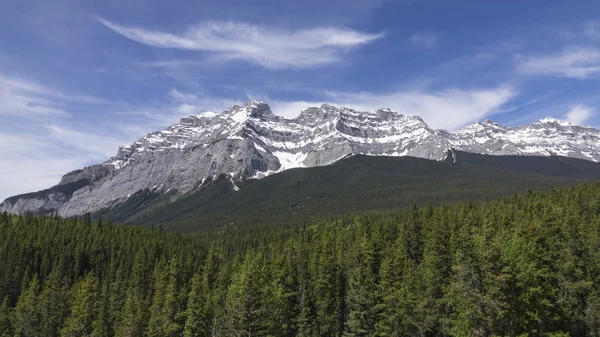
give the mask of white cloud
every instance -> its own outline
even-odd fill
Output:
[[[119,140],[87,132],[83,132],[53,125],[46,128],[33,128],[26,133],[6,132],[0,130],[0,164],[0,202],[9,196],[41,190],[57,184],[64,173],[95,163],[100,163],[116,153]]]
[[[56,97],[58,93],[46,87],[25,80],[12,78],[0,74],[0,115],[35,116],[60,115],[68,115],[59,105],[52,101],[51,97]]]
[[[129,140],[121,134],[108,133],[109,136],[93,133],[88,130],[84,131],[80,131],[69,127],[56,125],[49,125],[45,127],[47,131],[47,136],[46,140],[54,144],[59,144],[63,153],[71,153],[76,155],[85,154],[84,157],[97,159],[103,161],[116,154],[118,146]]]
[[[174,69],[187,66],[195,66],[202,65],[203,61],[199,59],[172,59],[170,60],[164,60],[148,62],[136,62],[137,65],[148,68],[156,68],[168,70],[170,69]]]
[[[286,118],[294,118],[298,116],[301,112],[309,107],[317,107],[326,102],[327,101],[280,101],[277,100],[273,101],[265,101],[270,106],[273,113]]]
[[[482,119],[496,113],[501,113],[500,108],[516,95],[516,91],[508,86],[484,90],[468,90],[452,89],[435,92],[414,91],[390,93],[385,94],[364,92],[352,93],[328,92],[328,98],[322,102],[305,102],[301,101],[281,102],[276,102],[272,106],[273,112],[288,118],[297,116],[301,111],[311,106],[317,106],[322,103],[328,103],[364,111],[371,111],[386,107],[396,110],[404,115],[416,115],[422,117],[428,125],[434,128],[440,128],[452,130],[463,126],[474,121]]]
[[[4,89],[5,101],[26,103],[21,114],[11,110],[11,118],[30,118],[24,114],[45,113],[35,109],[36,104],[46,109],[61,109],[61,114],[41,119],[33,119],[23,125],[21,131],[9,131],[7,124],[0,131],[0,199],[13,195],[47,188],[57,183],[62,175],[72,170],[104,161],[116,153],[118,145],[129,143],[149,132],[161,129],[177,121],[180,116],[197,114],[206,111],[221,111],[242,101],[185,92],[174,88],[168,91],[166,99],[135,106],[114,102],[101,107],[110,112],[112,122],[87,128],[77,127],[70,102],[88,104],[105,103],[105,101],[90,96],[74,95],[51,89],[47,86],[20,79],[0,77],[0,84]],[[516,94],[511,88],[497,88],[486,90],[461,90],[455,89],[436,92],[414,91],[382,94],[376,93],[326,93],[322,101],[287,101],[267,100],[272,106],[274,112],[290,118],[298,114],[307,107],[327,103],[363,110],[374,110],[381,107],[391,107],[405,114],[420,115],[433,127],[454,128],[492,113]],[[89,121],[84,120],[78,125],[89,125]],[[78,104],[77,108],[90,106]],[[71,114],[71,118],[62,118]],[[9,110],[0,110],[4,113]]]
[[[77,167],[77,163],[73,162],[70,158],[61,158],[56,156],[48,155],[52,149],[52,145],[41,139],[34,138],[31,134],[26,136],[19,134],[15,134],[0,132],[0,141],[3,145],[0,148],[0,154],[2,165],[0,165],[0,202],[10,196],[35,191],[52,186],[59,182],[61,175]]]
[[[167,93],[168,101],[156,102],[148,102],[147,104],[130,106],[131,105],[125,105],[114,108],[115,113],[118,117],[117,120],[121,121],[125,119],[135,121],[130,123],[113,123],[112,127],[133,138],[131,140],[139,138],[150,132],[162,129],[174,123],[178,122],[180,117],[200,114],[209,111],[213,111],[217,112],[222,111],[236,104],[242,104],[245,100],[235,100],[227,98],[208,96],[210,95],[193,94],[181,91],[175,88],[171,88]]]
[[[547,75],[580,79],[597,78],[600,74],[600,50],[595,48],[583,47],[568,47],[557,53],[550,55],[529,57],[521,59],[518,68],[522,73],[540,75]]]
[[[168,93],[169,96],[175,100],[179,102],[189,103],[191,102],[196,103],[200,101],[199,97],[197,95],[184,93],[180,91],[175,88],[171,88]]]
[[[571,123],[579,125],[583,123],[595,114],[595,110],[593,108],[587,107],[583,105],[576,105],[571,107],[569,111],[565,114],[564,119]]]
[[[409,40],[412,44],[418,46],[430,49],[431,48],[435,47],[438,43],[438,37],[436,34],[429,32],[420,32],[412,35]]]
[[[372,42],[382,37],[382,33],[372,34],[359,32],[351,29],[341,28],[318,28],[293,31],[286,31],[271,29],[261,26],[244,23],[230,22],[208,22],[192,26],[182,33],[177,34],[115,24],[99,17],[98,21],[122,36],[146,45],[163,48],[171,48],[200,51],[213,53],[216,58],[222,60],[245,60],[267,68],[287,68],[294,67],[301,68],[333,63],[341,60],[341,53],[358,46]]]
[[[45,117],[52,116],[57,117],[70,115],[64,108],[70,102],[90,104],[105,104],[108,102],[96,97],[71,93],[67,93],[53,89],[47,86],[21,78],[9,77],[0,73],[0,115],[11,115],[23,117]]]
[[[220,111],[240,102],[222,98],[191,94],[173,88],[167,92],[167,99],[138,106],[132,106],[117,102],[102,107],[109,111],[112,121],[101,124],[92,124],[85,120],[76,125],[76,115],[71,114],[68,103],[74,101],[81,103],[90,104],[98,101],[89,96],[69,95],[64,92],[51,90],[46,86],[21,79],[0,77],[0,85],[11,90],[5,92],[4,102],[24,101],[29,102],[44,102],[44,107],[65,106],[59,115],[44,115],[44,118],[30,118],[33,113],[46,113],[27,106],[26,117],[22,111],[7,110],[17,122],[25,118],[27,122],[21,123],[18,131],[11,130],[11,125],[0,125],[0,185],[0,202],[10,196],[48,188],[56,184],[65,173],[88,165],[100,163],[115,155],[119,145],[128,144],[152,131],[159,130],[178,121],[181,116],[193,115],[207,111]]]
[[[72,113],[73,103],[79,108],[97,108],[99,104],[109,104],[105,100],[90,96],[73,93],[51,88],[47,85],[19,77],[11,77],[0,74],[0,117],[4,123],[0,123],[0,201],[9,196],[47,188],[57,183],[62,175],[70,171],[90,164],[102,162],[116,153],[117,147],[127,137],[98,125],[94,125],[86,130],[67,126],[75,121],[77,114]]]

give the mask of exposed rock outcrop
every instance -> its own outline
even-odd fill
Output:
[[[349,155],[360,154],[383,156],[410,156],[440,160],[445,159],[449,148],[470,152],[494,155],[558,155],[596,161],[600,160],[600,129],[574,125],[554,119],[546,119],[520,127],[507,127],[488,121],[473,124],[455,132],[431,129],[420,117],[403,115],[389,109],[382,109],[372,112],[363,112],[327,105],[307,109],[294,119],[286,119],[272,113],[268,105],[261,102],[253,101],[245,105],[235,106],[220,113],[207,113],[181,118],[180,122],[160,131],[153,132],[130,145],[120,147],[116,155],[103,163],[67,173],[59,184],[47,190],[8,198],[0,206],[0,211],[45,213],[54,212],[67,216],[92,212],[119,204],[136,192],[147,189],[157,192],[169,192],[177,197],[198,188],[207,179],[226,173],[234,180],[262,177],[295,167],[309,167],[330,164]]]

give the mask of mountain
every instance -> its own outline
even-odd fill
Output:
[[[123,223],[151,225],[160,225],[172,230],[191,231],[206,230],[217,227],[234,227],[263,224],[312,223],[332,217],[339,217],[366,211],[390,211],[415,205],[438,204],[505,196],[531,189],[541,190],[553,187],[567,187],[600,179],[600,163],[564,157],[514,156],[490,156],[450,150],[447,159],[442,161],[410,157],[394,157],[355,155],[338,161],[332,165],[292,169],[260,179],[251,179],[235,182],[225,174],[205,182],[202,187],[174,200],[171,195],[147,189],[136,193],[116,207],[101,210],[93,215]]]
[[[469,152],[492,155],[512,155],[561,156],[596,161],[600,160],[600,129],[579,126],[552,119],[545,119],[520,127],[507,127],[488,121],[473,124],[455,132],[431,129],[420,117],[402,115],[389,109],[366,112],[326,105],[305,110],[297,118],[287,119],[273,114],[266,103],[252,101],[244,105],[238,105],[219,113],[207,113],[181,118],[180,122],[160,131],[151,133],[130,145],[120,147],[116,155],[103,163],[67,173],[57,185],[46,190],[10,197],[0,204],[0,210],[18,214],[28,211],[40,214],[55,212],[67,216],[100,211],[121,205],[138,192],[150,190],[155,194],[168,195],[171,202],[202,188],[204,184],[225,174],[234,185],[252,178],[261,178],[293,168],[329,165],[349,156],[359,154],[374,156],[409,156],[442,161],[450,148]]]

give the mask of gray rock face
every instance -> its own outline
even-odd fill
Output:
[[[59,184],[60,185],[71,183],[80,180],[84,179],[92,183],[105,177],[111,174],[114,170],[114,166],[98,165],[92,165],[83,169],[70,172],[64,175],[61,180]]]
[[[62,193],[49,192],[48,194],[37,196],[29,196],[25,195],[14,200],[8,199],[3,202],[0,208],[4,211],[15,214],[21,214],[30,211],[42,215],[50,214],[54,212],[69,201],[69,197]]]
[[[473,124],[455,132],[431,129],[420,117],[406,116],[389,109],[382,109],[372,112],[363,112],[327,105],[307,109],[294,119],[286,119],[273,114],[266,103],[252,101],[242,106],[235,106],[220,113],[207,113],[181,118],[180,122],[160,131],[153,132],[130,145],[120,147],[116,155],[103,163],[67,173],[59,184],[47,190],[9,198],[0,205],[0,210],[18,214],[29,210],[38,213],[57,212],[64,216],[78,215],[117,205],[137,191],[148,189],[158,192],[169,192],[179,196],[199,188],[207,179],[224,173],[231,177],[233,190],[235,180],[264,177],[290,168],[326,165],[353,154],[362,154],[382,156],[411,156],[439,160],[446,158],[446,152],[450,147],[469,152],[495,155],[559,155],[595,161],[600,160],[600,129],[579,126],[552,119],[546,119],[520,127],[507,127],[488,121]]]

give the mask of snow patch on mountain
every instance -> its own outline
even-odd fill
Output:
[[[381,156],[411,156],[439,160],[445,159],[447,150],[451,148],[468,152],[492,155],[535,155],[546,156],[557,155],[596,161],[600,161],[600,129],[580,126],[556,119],[546,118],[525,126],[507,127],[488,120],[474,123],[454,132],[432,129],[419,116],[407,116],[387,108],[366,112],[327,104],[307,109],[294,119],[287,119],[273,114],[269,106],[261,101],[252,101],[244,105],[237,105],[221,112],[209,112],[181,118],[179,122],[159,131],[153,132],[128,145],[121,146],[114,157],[101,164],[68,173],[60,183],[86,182],[70,195],[49,194],[42,197],[19,196],[8,199],[0,205],[0,210],[18,214],[27,211],[56,211],[66,216],[92,212],[117,205],[139,190],[149,190],[155,193],[170,191],[170,197],[175,198],[198,188],[222,174],[228,174],[235,190],[239,188],[235,182],[242,179],[260,178],[293,168],[327,165],[354,154]]]

